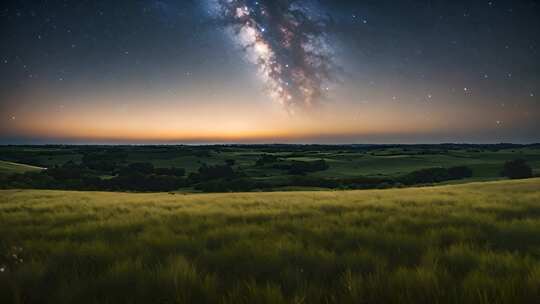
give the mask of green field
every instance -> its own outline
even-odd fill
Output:
[[[522,159],[530,169],[530,176],[540,176],[540,144],[523,145],[505,144],[481,145],[455,144],[434,145],[220,145],[198,146],[74,146],[67,145],[47,146],[0,146],[0,170],[0,189],[33,189],[111,191],[158,192],[176,191],[184,193],[211,192],[255,192],[313,190],[348,190],[398,188],[406,186],[500,180],[506,162]],[[22,169],[35,168],[22,165],[16,168],[1,169],[8,162],[32,165],[49,169],[41,172],[24,174]],[[455,176],[439,171],[457,168],[466,168],[466,174]],[[420,171],[439,169],[428,174],[428,178],[417,178]],[[203,174],[205,168],[210,168],[214,173]],[[149,170],[141,169],[141,164]]]
[[[188,173],[197,171],[202,163],[212,165],[221,164],[228,159],[236,160],[236,167],[243,169],[252,177],[266,177],[285,178],[283,172],[272,171],[268,168],[254,168],[253,165],[261,155],[277,155],[284,161],[310,161],[324,159],[329,163],[329,169],[314,175],[326,177],[396,176],[424,168],[434,167],[469,166],[474,170],[474,178],[489,178],[498,177],[504,161],[520,158],[527,160],[536,172],[540,172],[540,146],[536,145],[510,148],[491,145],[468,148],[457,145],[452,149],[442,146],[433,145],[421,146],[400,146],[394,147],[374,146],[288,146],[268,146],[262,145],[258,146],[92,146],[0,146],[0,159],[18,159],[23,163],[27,162],[38,163],[44,167],[52,167],[70,161],[80,162],[84,153],[109,151],[126,152],[126,162],[150,162],[157,167],[176,167],[185,168]]]
[[[35,166],[27,165],[23,164],[4,161],[0,161],[0,174],[6,174],[21,173],[35,171],[39,171],[43,169],[43,168]]]
[[[0,303],[487,303],[540,303],[540,179],[530,179],[435,187],[383,190],[173,195],[23,190],[0,190]]]

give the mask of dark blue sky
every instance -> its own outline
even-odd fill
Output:
[[[312,0],[244,1],[253,14],[267,10],[271,16],[252,20],[259,31],[264,25],[266,31],[259,33],[262,44],[271,46],[268,62],[277,61],[279,69],[291,65],[292,72],[261,78],[261,63],[252,61],[235,31],[235,23],[242,25],[247,19],[226,20],[218,0],[106,1],[31,1],[19,0],[0,3],[1,36],[0,53],[0,141],[5,142],[126,142],[170,141],[179,142],[231,141],[336,142],[430,142],[449,141],[494,142],[540,142],[540,6],[537,1],[378,1]],[[299,8],[309,19],[323,22],[319,37],[326,55],[333,63],[329,78],[311,75],[319,71],[311,66],[312,60],[294,58],[299,52],[282,48],[285,35],[270,35],[293,17],[286,13]],[[297,108],[290,110],[284,94],[285,106],[275,103],[276,81],[290,82],[291,99],[307,99],[300,102],[290,102]],[[318,92],[307,97],[299,93],[306,90]],[[298,71],[302,71],[301,80],[293,80]],[[295,38],[307,29],[298,27]]]

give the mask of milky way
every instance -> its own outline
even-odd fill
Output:
[[[217,0],[216,4],[219,10],[219,14],[227,27],[233,29],[236,38],[242,46],[251,62],[257,65],[260,73],[263,78],[272,97],[291,111],[297,108],[306,109],[314,107],[325,97],[328,83],[332,81],[332,72],[334,64],[331,59],[329,46],[325,41],[325,31],[327,24],[325,19],[314,13],[315,9],[302,1],[292,0]]]

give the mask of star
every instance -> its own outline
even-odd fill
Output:
[[[200,84],[217,85],[216,92],[202,92],[220,104],[222,92],[234,92],[234,103],[226,110],[244,116],[262,94],[294,107],[307,107],[306,115],[315,115],[317,106],[330,117],[362,99],[369,100],[378,107],[362,113],[382,116],[377,119],[391,118],[395,110],[430,108],[434,117],[444,117],[448,108],[465,110],[470,116],[485,115],[483,123],[492,128],[499,125],[528,140],[537,134],[518,132],[536,126],[529,122],[538,118],[537,107],[538,75],[528,70],[539,58],[535,11],[539,6],[535,0],[526,0],[521,4],[491,0],[464,5],[419,3],[413,7],[401,2],[362,5],[355,1],[237,0],[174,1],[155,0],[127,5],[120,1],[98,4],[67,1],[47,1],[45,8],[31,2],[0,11],[0,17],[5,17],[9,43],[0,53],[0,75],[5,81],[0,86],[14,96],[21,96],[21,108],[40,102],[40,108],[60,112],[62,102],[71,98],[90,103],[89,107],[105,107],[102,97],[117,103],[111,96],[128,96],[142,90],[138,111],[144,112],[151,107],[160,107],[156,111],[168,117],[170,107],[196,104],[191,99],[181,100],[178,79],[182,85],[182,92],[199,101]],[[13,125],[28,121],[25,114],[6,111],[4,121]],[[507,120],[506,111],[530,111],[530,121]],[[82,111],[77,102],[67,102],[64,111]],[[37,101],[29,100],[35,91],[44,92],[49,97]],[[466,127],[475,132],[483,125],[466,121]],[[406,118],[388,127],[399,128],[400,123],[416,123]],[[0,108],[10,108],[13,102],[0,100]],[[153,3],[163,3],[164,9],[152,10]],[[435,125],[428,125],[429,132],[439,132]],[[111,116],[111,121],[120,126],[120,120]],[[251,105],[236,112],[235,106]],[[315,57],[304,57],[315,51]],[[238,117],[224,115],[228,120]],[[421,20],[421,26],[412,20]],[[514,7],[513,15],[507,13]],[[157,101],[145,103],[145,99]]]

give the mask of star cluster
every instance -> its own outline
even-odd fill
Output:
[[[272,97],[292,112],[296,108],[307,109],[312,108],[324,98],[327,83],[332,81],[334,63],[331,58],[331,51],[325,39],[326,20],[322,19],[311,13],[310,8],[295,0],[218,0],[216,4],[224,25],[230,28],[246,53],[251,62],[257,65],[260,73],[265,82]]]

